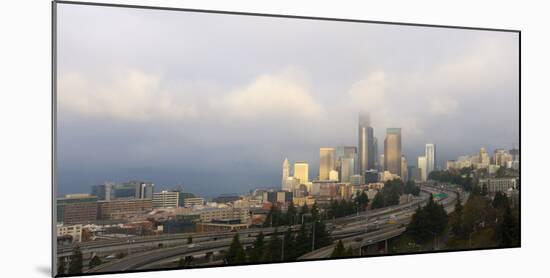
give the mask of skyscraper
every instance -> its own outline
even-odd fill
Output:
[[[283,190],[289,190],[287,183],[287,180],[289,176],[289,163],[287,158],[285,158],[284,162],[283,160],[282,171],[282,181],[281,186]]]
[[[373,129],[370,125],[370,118],[368,114],[362,113],[359,115],[358,132],[358,147],[357,170],[360,175],[364,175],[365,171],[374,168],[374,146]]]
[[[489,166],[490,162],[490,158],[487,151],[483,146],[480,150],[479,154],[478,167],[481,168],[486,168]]]
[[[418,159],[418,166],[417,166],[420,170],[420,180],[422,181],[426,181],[427,179],[427,160],[425,156],[419,156]]]
[[[336,152],[334,148],[320,148],[320,161],[319,180],[329,180],[329,175],[331,170],[335,170],[336,162]]]
[[[378,142],[377,137],[374,137],[373,140],[373,149],[374,165],[374,169],[380,169],[379,151],[378,146]]]
[[[302,162],[304,161],[300,162],[296,162],[294,165],[294,178],[298,179],[300,184],[307,184],[309,181],[309,176],[308,169],[309,167],[307,162]]]
[[[385,141],[384,142],[384,162],[385,170],[393,174],[397,175],[401,175],[401,128],[387,128]]]
[[[426,170],[426,174],[428,177],[430,173],[435,170],[436,160],[436,148],[434,144],[426,144],[425,149],[426,165],[427,163]]]
[[[341,182],[350,182],[351,177],[354,173],[353,169],[354,165],[354,159],[352,158],[343,158],[341,159],[340,176]]]
[[[406,182],[408,179],[408,165],[407,160],[404,155],[403,157],[402,155],[401,160],[401,172],[400,176],[403,182]]]

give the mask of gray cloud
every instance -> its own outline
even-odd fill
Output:
[[[403,148],[412,164],[428,142],[437,143],[440,161],[475,152],[482,146],[493,148],[510,146],[519,141],[518,68],[517,35],[512,33],[259,17],[79,6],[61,4],[59,14],[58,47],[59,91],[58,129],[59,183],[61,192],[87,191],[90,185],[107,180],[123,181],[131,178],[152,180],[162,187],[182,184],[192,191],[208,195],[227,192],[240,192],[256,186],[277,186],[280,178],[280,165],[286,156],[291,160],[308,160],[315,177],[318,164],[318,148],[322,146],[356,145],[357,113],[362,110],[370,111],[376,135],[382,143],[386,127],[403,128]]]

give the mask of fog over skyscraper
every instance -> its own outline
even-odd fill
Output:
[[[385,141],[384,142],[384,165],[385,169],[391,173],[397,175],[401,175],[401,128],[387,128]]]
[[[329,180],[330,171],[335,170],[336,168],[336,152],[334,148],[320,148],[320,161],[319,180]]]
[[[430,173],[435,170],[436,162],[436,149],[435,144],[426,144],[425,148],[426,166],[426,176],[429,176]]]
[[[374,168],[374,164],[375,160],[374,155],[374,144],[373,129],[370,125],[370,118],[369,114],[365,113],[359,113],[358,132],[358,153],[357,166],[358,174],[364,175],[365,171]]]

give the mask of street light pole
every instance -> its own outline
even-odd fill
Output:
[[[314,221],[312,225],[313,225],[312,232],[312,253],[315,249],[315,231],[316,221]]]

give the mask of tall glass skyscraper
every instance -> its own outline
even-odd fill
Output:
[[[375,165],[374,163],[375,161],[373,128],[370,125],[370,119],[369,115],[365,113],[361,113],[359,116],[358,131],[358,149],[357,168],[358,174],[363,176],[366,171],[370,169],[374,169]]]
[[[288,190],[288,188],[287,181],[290,173],[289,172],[289,162],[287,158],[285,158],[284,162],[283,160],[282,171],[282,181],[281,185],[283,190]]]
[[[431,172],[435,170],[436,160],[436,149],[435,144],[426,144],[425,152],[426,162],[426,175],[428,176]]]
[[[319,180],[329,180],[329,176],[330,172],[331,171],[336,169],[336,150],[333,148],[320,148],[320,161]]]
[[[393,174],[397,175],[401,175],[401,128],[387,128],[386,135],[384,142],[384,164],[385,170]]]

